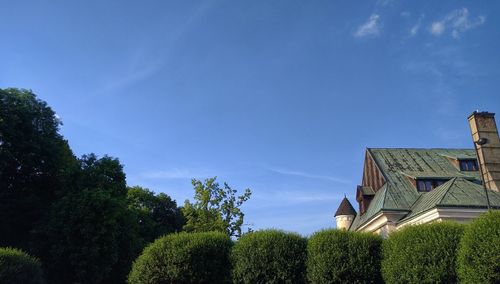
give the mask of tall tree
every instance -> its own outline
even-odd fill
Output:
[[[73,183],[65,196],[60,199],[52,208],[50,220],[47,226],[47,239],[54,240],[51,246],[49,260],[47,264],[51,281],[58,283],[115,283],[124,281],[133,260],[138,254],[137,228],[134,216],[127,208],[125,176],[123,169],[118,160],[106,156],[99,159],[93,154],[81,158],[79,171],[75,174]]]
[[[167,194],[163,193],[156,194],[148,189],[137,186],[128,188],[127,197],[129,209],[134,212],[138,219],[139,234],[144,245],[153,241],[157,238],[168,233],[177,232],[181,230],[184,222],[181,210],[177,206],[176,202],[170,198]]]
[[[251,197],[251,189],[246,189],[242,195],[236,196],[237,190],[233,189],[225,182],[222,188],[216,181],[216,177],[207,179],[203,182],[193,178],[192,182],[195,192],[194,198],[195,202],[191,204],[187,199],[182,210],[186,219],[186,225],[182,228],[189,232],[218,231],[225,232],[230,236],[241,237],[241,227],[243,224],[244,214],[241,210],[241,206]]]
[[[45,102],[40,100],[29,90],[13,89],[0,89],[0,229],[0,246],[9,246],[22,248],[31,252],[37,245],[37,239],[33,237],[39,229],[43,229],[43,224],[52,203],[62,194],[63,183],[76,164],[76,159],[73,155],[67,143],[58,132],[61,123],[53,111]]]

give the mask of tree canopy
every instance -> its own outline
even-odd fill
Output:
[[[194,204],[186,200],[182,210],[186,219],[186,225],[182,228],[188,232],[195,232],[218,231],[227,233],[230,236],[240,237],[244,218],[244,214],[240,207],[251,197],[251,189],[246,189],[242,195],[236,196],[237,190],[233,189],[225,182],[222,188],[216,181],[216,177],[207,179],[203,182],[193,178],[192,183],[195,192],[194,199]]]
[[[14,89],[0,89],[0,227],[2,231],[0,235],[0,246],[11,246],[29,250],[33,249],[33,234],[41,228],[51,205],[62,193],[63,184],[68,174],[76,164],[76,159],[73,155],[67,143],[58,132],[61,122],[56,116],[54,112],[45,102],[38,99],[30,90]]]
[[[135,213],[138,219],[139,234],[144,245],[153,241],[160,236],[170,233],[181,231],[184,224],[184,221],[181,210],[177,206],[176,202],[170,198],[167,194],[163,193],[156,194],[148,189],[138,186],[128,187],[127,196],[128,208]]]
[[[129,193],[123,168],[118,159],[106,156],[100,158],[93,154],[85,155],[79,159],[74,156],[67,142],[59,132],[61,121],[50,107],[30,90],[14,89],[0,89],[0,246],[20,248],[40,259],[50,283],[115,283],[124,281],[132,263],[144,246],[160,235],[179,230],[182,225],[180,210],[166,194],[155,195],[149,191],[134,189]],[[141,222],[147,218],[152,225],[151,232],[146,233]]]
[[[74,182],[68,190],[66,195],[56,202],[51,211],[50,220],[47,225],[46,238],[50,240],[59,240],[50,247],[47,266],[53,282],[66,283],[102,283],[124,281],[126,275],[132,261],[138,254],[140,249],[137,239],[136,221],[133,214],[127,210],[125,175],[122,166],[117,159],[106,156],[100,159],[92,154],[81,157],[79,161],[79,170],[74,176]]]

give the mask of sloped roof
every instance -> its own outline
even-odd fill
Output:
[[[355,218],[350,228],[353,230],[357,229],[360,225],[364,224],[367,221],[377,213],[381,211],[383,207],[383,203],[385,198],[387,186],[387,184],[386,184],[378,191],[377,191],[367,210],[364,214],[358,214]]]
[[[337,210],[335,214],[335,217],[341,215],[356,215],[356,212],[352,205],[346,197],[344,197]]]
[[[373,187],[365,186],[360,186],[358,187],[361,192],[362,195],[370,196],[375,195],[375,193],[373,189],[371,188]]]
[[[476,156],[474,149],[425,149],[403,148],[368,148],[367,151],[371,156],[382,173],[386,181],[385,185],[377,191],[367,210],[364,214],[356,216],[351,229],[355,230],[374,216],[379,212],[384,210],[391,211],[413,211],[413,206],[420,197],[429,193],[424,193],[418,192],[411,182],[411,178],[443,178],[447,179],[458,178],[473,180],[480,180],[479,172],[462,172],[452,164],[449,157],[462,157],[475,158]]]
[[[414,217],[431,209],[438,207],[449,207],[482,208],[487,207],[486,195],[483,187],[480,185],[463,178],[454,178],[420,197],[414,205],[410,214],[401,221],[403,221]],[[490,201],[490,205],[494,207],[500,207],[500,193],[492,190],[488,190],[488,196]]]

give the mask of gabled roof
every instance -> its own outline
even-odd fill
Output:
[[[479,172],[462,172],[452,164],[449,157],[462,157],[475,158],[476,156],[474,149],[425,149],[403,148],[368,148],[367,152],[372,158],[387,182],[376,193],[365,213],[356,217],[351,227],[353,231],[376,215],[379,211],[406,211],[411,214],[414,205],[419,198],[427,193],[418,192],[411,180],[417,178],[432,178],[437,179],[442,178],[446,179],[461,178],[465,180],[480,180]],[[460,206],[459,202],[455,206]]]
[[[356,230],[359,226],[363,224],[367,221],[372,217],[383,209],[383,204],[387,190],[387,184],[386,184],[378,191],[377,191],[367,210],[364,214],[358,214],[355,218],[350,228],[352,230]]]
[[[480,185],[463,178],[454,178],[429,192],[421,196],[414,205],[410,214],[401,221],[410,219],[433,208],[453,207],[476,208],[483,208],[487,207],[486,195],[484,188]],[[500,207],[500,193],[492,190],[488,190],[488,195],[491,207]]]
[[[335,214],[335,217],[341,215],[356,215],[356,212],[352,205],[346,197],[344,197],[337,210]]]

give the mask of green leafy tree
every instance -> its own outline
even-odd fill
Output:
[[[74,175],[74,182],[66,195],[57,202],[52,209],[49,222],[47,226],[46,238],[55,241],[51,243],[49,260],[45,263],[48,267],[51,283],[115,283],[124,281],[131,266],[132,261],[139,253],[136,222],[135,217],[127,207],[125,176],[123,169],[118,160],[106,156],[100,159],[92,154],[80,159],[80,169]]]
[[[127,194],[128,208],[136,214],[139,231],[143,246],[153,241],[163,235],[181,231],[184,224],[183,216],[175,201],[170,198],[167,194],[163,193],[156,194],[148,189],[137,186],[128,188]]]
[[[233,189],[225,182],[222,188],[216,181],[216,177],[207,179],[203,182],[194,178],[192,182],[195,192],[194,198],[196,202],[190,203],[187,199],[182,210],[186,221],[183,229],[188,232],[197,232],[218,231],[227,233],[230,236],[240,237],[244,218],[244,213],[240,210],[243,203],[249,199],[251,195],[250,189],[246,189],[242,195],[236,196],[237,190]]]
[[[58,132],[61,122],[56,116],[53,110],[44,101],[37,99],[35,94],[31,90],[15,89],[0,89],[0,226],[2,230],[0,234],[0,246],[11,246],[21,248],[31,253],[40,250],[38,233],[44,229],[44,225],[53,202],[63,195],[63,184],[68,181],[69,174],[77,165],[76,159],[70,149],[68,144]]]

